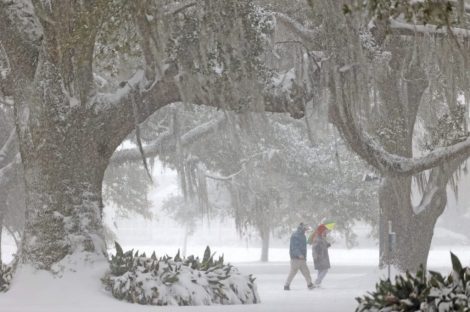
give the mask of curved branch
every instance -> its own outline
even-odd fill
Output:
[[[98,124],[102,125],[103,129],[108,133],[112,133],[116,141],[111,143],[118,146],[133,129],[135,125],[134,110],[132,99],[134,99],[137,107],[137,119],[139,123],[144,121],[156,111],[161,108],[172,103],[181,102],[182,98],[176,80],[179,78],[176,66],[167,66],[162,78],[154,82],[150,82],[146,79],[144,71],[140,70],[128,81],[121,84],[122,88],[111,94],[97,94],[91,100],[88,106],[93,109],[96,117],[101,120]],[[304,114],[304,103],[301,93],[297,92],[297,96],[292,92],[296,90],[283,90],[280,91],[274,87],[267,90],[266,91],[263,103],[258,104],[254,103],[243,109],[253,112],[269,112],[288,113],[295,118],[302,118]],[[221,103],[214,100],[210,100],[209,97],[196,97],[190,102],[197,105],[204,105],[231,111],[242,111],[237,103]]]
[[[446,147],[436,149],[424,156],[416,158],[410,158],[401,156],[387,152],[377,140],[371,136],[358,125],[356,121],[350,104],[345,101],[339,101],[335,99],[330,104],[329,111],[330,121],[337,127],[344,138],[353,151],[359,155],[371,165],[377,168],[384,174],[394,176],[407,176],[416,174],[425,170],[433,168],[447,162],[458,159],[467,159],[470,155],[470,137],[462,142]]]

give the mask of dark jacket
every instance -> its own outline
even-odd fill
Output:
[[[290,249],[289,251],[291,260],[292,259],[300,259],[300,256],[303,256],[303,259],[306,259],[307,251],[306,243],[307,244],[305,233],[303,229],[298,229],[291,235],[290,242]]]
[[[312,254],[314,261],[314,268],[317,270],[325,270],[330,268],[330,262],[329,258],[328,249],[330,245],[323,236],[318,236],[313,240],[312,247]]]

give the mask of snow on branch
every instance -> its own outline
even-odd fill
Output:
[[[416,174],[425,170],[433,168],[440,165],[445,162],[450,161],[463,156],[467,157],[470,156],[470,137],[464,141],[448,147],[438,148],[424,156],[416,158],[408,158],[387,152],[379,143],[362,129],[353,125],[357,139],[352,140],[360,145],[351,145],[352,149],[362,156],[372,165],[385,173],[392,175],[407,176]]]
[[[146,157],[154,157],[158,155],[161,150],[171,141],[172,134],[169,132],[163,132],[165,133],[159,134],[158,138],[153,141],[147,145],[143,146],[143,150]],[[141,154],[139,150],[135,148],[125,149],[116,151],[113,155],[111,159],[111,164],[121,164],[127,162],[133,161],[137,161],[141,160]]]
[[[190,130],[181,136],[181,143],[183,147],[193,143],[201,138],[201,137],[211,133],[217,129],[222,123],[226,121],[226,115],[221,115],[216,118],[206,123],[200,125]]]
[[[124,135],[124,137],[134,129],[136,120],[140,123],[144,121],[157,110],[169,104],[181,101],[179,90],[174,80],[176,75],[175,70],[167,69],[161,78],[154,81],[148,81],[142,69],[138,71],[127,81],[120,83],[121,88],[112,93],[100,93],[94,96],[87,105],[94,110],[97,116],[102,116],[109,127],[119,127],[117,131],[121,131]]]
[[[442,163],[457,159],[462,157],[466,159],[470,156],[470,138],[468,138],[464,141],[453,145],[452,146],[439,148],[431,152],[425,156],[417,158],[410,158],[398,157],[395,155],[389,155],[390,163],[395,162],[402,162],[402,174],[414,174],[434,167],[442,164]],[[399,171],[396,172],[400,173]]]
[[[183,134],[181,138],[181,146],[186,147],[215,131],[226,120],[224,114],[210,121],[196,127]],[[173,138],[173,134],[170,130],[159,135],[158,138],[148,145],[143,147],[146,157],[155,157],[164,150],[169,151],[176,148],[175,141]],[[138,149],[127,149],[125,150],[120,150],[116,152],[111,159],[111,163],[118,164],[130,161],[136,161],[141,159],[141,155]]]
[[[448,27],[444,26],[440,27],[433,25],[420,25],[403,22],[394,19],[390,19],[390,27],[393,32],[398,33],[402,35],[426,35],[445,36],[449,35],[450,32],[458,38],[463,38],[467,39],[470,38],[470,30],[468,29],[452,27]]]
[[[89,103],[90,106],[94,106],[96,112],[102,111],[106,111],[114,107],[119,105],[123,100],[127,100],[130,96],[131,91],[135,89],[140,85],[144,84],[146,80],[144,76],[144,70],[138,70],[129,80],[121,83],[121,88],[112,93],[98,93]]]
[[[94,109],[96,115],[102,115],[108,127],[118,127],[118,130],[126,135],[131,132],[135,124],[133,100],[135,101],[137,108],[139,122],[143,122],[158,109],[170,104],[183,101],[177,81],[179,78],[177,67],[169,64],[160,79],[150,82],[146,78],[143,70],[138,71],[127,81],[121,83],[121,88],[115,92],[106,94],[102,93],[98,94],[93,97],[88,105]],[[299,96],[293,98],[291,93],[283,91],[279,92],[278,88],[274,87],[265,89],[264,98],[262,103],[250,103],[246,109],[247,111],[256,112],[265,112],[288,113],[295,118],[299,118],[303,117],[305,107],[302,100]],[[242,111],[236,101],[222,103],[207,96],[195,96],[191,101],[192,104],[209,106],[217,108],[222,108],[228,111]]]

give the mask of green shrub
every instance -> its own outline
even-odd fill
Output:
[[[116,242],[116,255],[111,256],[110,265],[110,270],[103,279],[106,289],[110,291],[115,298],[135,303],[150,305],[209,305],[214,303],[221,304],[243,304],[260,302],[253,276],[242,276],[236,268],[229,264],[225,264],[222,256],[216,261],[208,246],[201,262],[198,257],[190,256],[186,258],[181,258],[179,251],[174,258],[167,256],[157,258],[154,251],[149,258],[144,254],[140,255],[132,250],[124,252],[120,245]]]
[[[375,291],[371,292],[367,295],[356,298],[359,304],[356,310],[357,312],[372,311],[434,311],[438,312],[451,311],[470,312],[470,268],[462,266],[458,257],[451,253],[451,258],[453,270],[446,278],[440,272],[429,271],[427,276],[422,266],[415,275],[407,272],[405,274],[396,276],[394,284],[389,280],[380,280],[376,285]]]

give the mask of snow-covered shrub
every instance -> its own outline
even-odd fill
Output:
[[[116,255],[112,256],[110,263],[110,270],[103,279],[106,289],[110,291],[115,298],[135,303],[150,305],[199,305],[222,304],[243,304],[258,303],[259,301],[255,280],[251,275],[247,276],[241,275],[238,269],[229,264],[225,264],[222,256],[216,261],[208,246],[201,262],[198,257],[190,256],[186,258],[181,258],[179,252],[174,258],[166,256],[157,258],[154,251],[149,258],[144,254],[140,255],[132,250],[124,252],[120,245],[116,242]]]
[[[359,306],[355,311],[419,311],[422,302],[426,302],[430,290],[427,282],[427,278],[424,271],[421,266],[415,276],[407,272],[403,275],[396,275],[394,284],[388,279],[379,281],[376,285],[376,290],[361,298],[355,298],[359,302]]]
[[[376,285],[375,291],[361,297],[355,299],[360,303],[356,310],[357,312],[372,311],[376,312],[395,311],[418,311],[429,312],[434,311],[438,312],[451,311],[470,311],[470,267],[463,267],[458,257],[451,253],[451,258],[453,270],[447,277],[442,276],[440,272],[429,271],[427,276],[422,266],[415,275],[411,274],[407,272],[403,275],[396,276],[394,284],[389,280],[380,280]]]
[[[9,288],[13,273],[13,267],[9,265],[3,264],[0,260],[0,292],[6,292]]]

